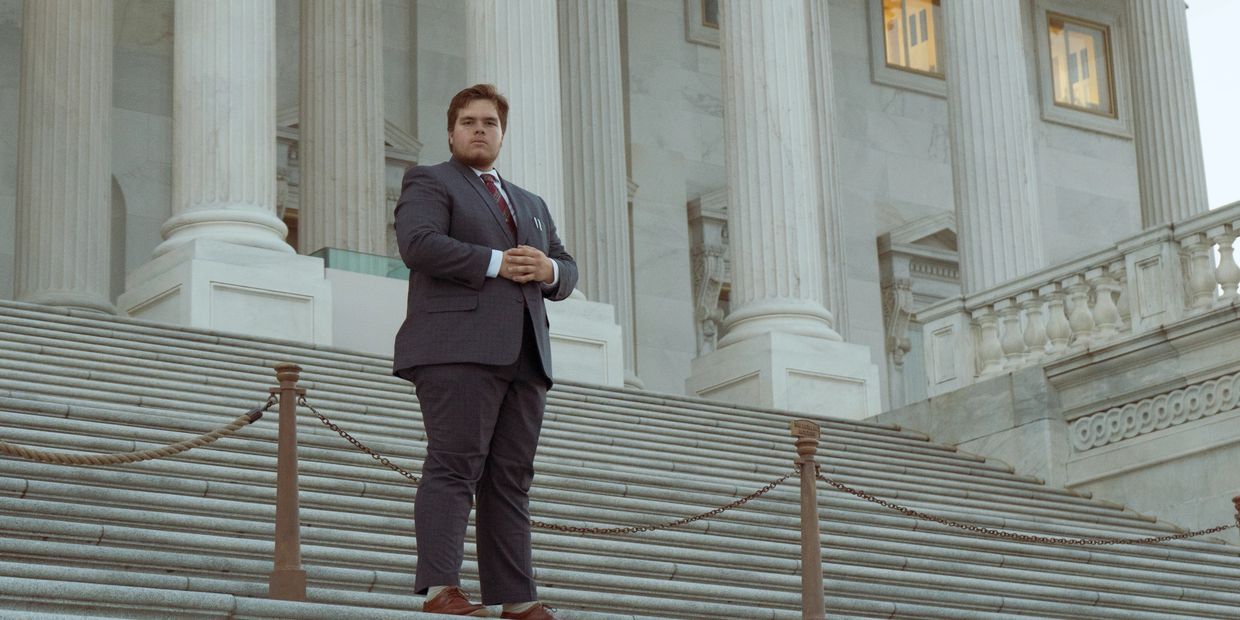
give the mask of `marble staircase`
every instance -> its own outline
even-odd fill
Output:
[[[305,411],[299,421],[303,564],[310,577],[309,603],[265,599],[274,543],[275,411],[232,437],[169,459],[114,467],[66,467],[0,456],[0,618],[72,618],[427,618],[411,591],[414,557],[411,484],[347,444]],[[121,452],[170,443],[222,425],[265,399],[278,362],[298,362],[310,402],[365,443],[415,471],[424,457],[424,441],[411,386],[389,375],[386,358],[0,301],[0,440],[43,449],[78,452]],[[1240,616],[1240,549],[1211,538],[1143,546],[1063,547],[1007,542],[918,521],[819,485],[828,614],[833,618],[1234,618]],[[531,504],[534,518],[560,524],[608,527],[659,523],[721,506],[792,470],[793,451],[786,413],[735,407],[677,396],[562,382],[551,392]],[[533,531],[541,596],[571,618],[800,618],[797,487],[794,480],[741,508],[682,528],[617,537]],[[919,510],[984,526],[1052,536],[1151,536],[1178,531],[1173,525],[1021,476],[1002,463],[958,452],[918,433],[889,426],[824,418],[823,471],[829,477]],[[467,550],[464,586],[477,592],[472,542]]]

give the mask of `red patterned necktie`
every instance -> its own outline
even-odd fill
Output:
[[[502,193],[500,193],[491,174],[480,175],[492,197],[496,200],[508,226],[514,237],[517,235],[517,228],[511,211]]]

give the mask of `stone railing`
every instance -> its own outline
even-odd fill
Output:
[[[1240,274],[1233,248],[1240,231],[1240,203],[1233,204],[1171,225],[1153,228],[1123,240],[1112,247],[966,297],[946,300],[917,313],[923,328],[927,395],[938,395],[999,374],[1103,346],[1118,339],[1148,333],[1184,318],[1237,302]]]

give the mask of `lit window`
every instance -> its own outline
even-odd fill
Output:
[[[1107,26],[1048,12],[1047,18],[1053,98],[1056,105],[1114,117],[1115,111],[1111,73],[1110,32]]]
[[[940,23],[941,8],[939,0],[883,0],[883,13],[886,65],[894,68],[943,77]]]

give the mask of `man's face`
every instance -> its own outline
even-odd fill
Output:
[[[472,100],[460,110],[452,130],[449,134],[449,144],[452,154],[459,160],[469,166],[483,170],[490,169],[502,146],[503,134],[497,109],[492,101],[484,99]]]

